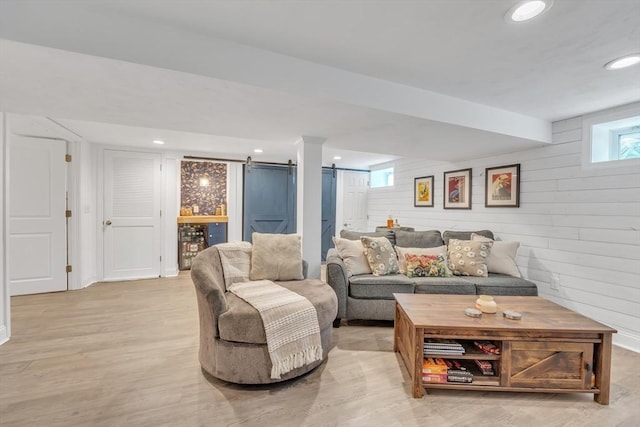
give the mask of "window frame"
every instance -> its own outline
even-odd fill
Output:
[[[593,139],[593,128],[598,125],[606,123],[625,119],[640,116],[640,103],[634,103],[583,116],[582,137],[583,144],[582,155],[582,165],[584,169],[625,167],[629,166],[636,167],[640,166],[640,158],[618,159],[618,141],[612,141],[613,132],[610,132],[609,139],[604,149],[608,151],[609,160],[594,162],[592,155],[594,150]],[[616,150],[615,159],[611,159],[612,150]]]

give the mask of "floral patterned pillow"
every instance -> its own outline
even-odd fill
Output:
[[[389,240],[385,237],[374,237],[362,236],[361,240],[367,260],[374,276],[379,276],[393,274],[399,272],[399,267],[396,253],[393,248]]]
[[[406,273],[408,277],[447,277],[451,276],[450,272],[446,264],[445,256],[439,255],[418,255],[407,253],[409,254],[405,254],[406,266]]]
[[[493,241],[486,242],[466,240],[450,239],[448,246],[449,269],[456,275],[469,276],[488,277],[487,259],[490,253]]]

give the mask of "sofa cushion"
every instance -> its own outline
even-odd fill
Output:
[[[488,238],[493,240],[494,238],[493,232],[489,230],[469,231],[459,231],[447,230],[443,232],[443,236],[444,244],[448,245],[450,239],[467,240],[471,240],[471,234],[474,233]]]
[[[396,273],[399,271],[397,255],[392,245],[386,237],[376,237],[362,236],[361,241],[364,248],[364,252],[370,267],[373,275],[378,276],[382,276]]]
[[[487,260],[488,272],[504,274],[516,277],[522,277],[516,262],[517,249],[518,250],[520,243],[516,241],[502,241],[492,240],[482,236],[472,233],[471,239],[475,241],[492,241],[493,243],[489,256]]]
[[[441,234],[439,230],[419,231],[410,232],[398,230],[399,231],[395,231],[395,245],[403,247],[423,248],[438,247],[444,244]]]
[[[493,273],[489,273],[488,277],[462,277],[460,278],[474,284],[478,295],[509,296],[538,296],[537,285],[533,282],[528,280],[507,275]]]
[[[253,244],[251,254],[250,280],[303,280],[301,236],[294,234],[276,234],[258,233],[254,232],[252,235]]]
[[[471,283],[464,278],[455,276],[456,277],[420,277],[411,279],[415,285],[415,293],[434,294],[451,294],[474,295],[476,292],[476,288],[475,284]]]
[[[486,261],[489,255],[493,241],[485,242],[466,240],[450,239],[448,247],[448,252],[449,266],[453,274],[465,276],[477,276],[486,277],[488,273]]]
[[[347,276],[363,274],[369,274],[372,272],[364,252],[364,248],[362,242],[359,240],[352,240],[344,238],[333,237],[333,240],[335,247],[347,270]]]
[[[262,320],[258,311],[245,301],[228,291],[225,295],[230,308],[218,317],[218,329],[221,340],[258,344],[266,344],[266,337]],[[337,313],[337,302],[336,295],[332,288],[322,281],[314,279],[295,281],[281,281],[276,283],[307,298],[316,308],[320,330],[332,325]]]
[[[360,237],[364,236],[373,237],[385,237],[395,246],[395,234],[393,230],[388,230],[377,232],[365,232],[345,230],[344,229],[340,231],[340,237],[351,240],[360,240]]]
[[[363,275],[350,277],[350,284],[349,288],[350,296],[355,298],[372,299],[393,299],[393,293],[414,293],[414,285],[412,280],[403,275],[398,274],[383,276],[375,276],[372,274],[367,274]]]

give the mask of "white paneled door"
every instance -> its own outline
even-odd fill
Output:
[[[102,226],[104,237],[104,280],[116,280],[160,277],[160,246],[161,192],[161,154],[143,153],[109,150],[104,151],[104,208]]]
[[[67,290],[66,255],[66,164],[65,159],[66,141],[12,136],[10,140],[9,167],[9,237],[8,252],[11,295],[19,295]]]
[[[369,174],[365,172],[361,172],[345,171],[343,176],[344,181],[343,200],[343,228],[348,230],[363,231],[367,229],[367,201]]]

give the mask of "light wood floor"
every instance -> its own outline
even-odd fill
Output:
[[[613,351],[611,406],[597,405],[590,394],[546,394],[491,392],[433,391],[421,399],[412,399],[407,373],[393,350],[391,323],[356,322],[333,331],[333,346],[327,362],[308,375],[279,385],[258,387],[237,386],[206,377],[202,374],[197,359],[198,318],[193,287],[187,274],[175,278],[94,285],[82,291],[18,297],[12,299],[13,339],[0,347],[0,426],[386,426],[637,426],[640,422],[640,355],[617,347]]]

